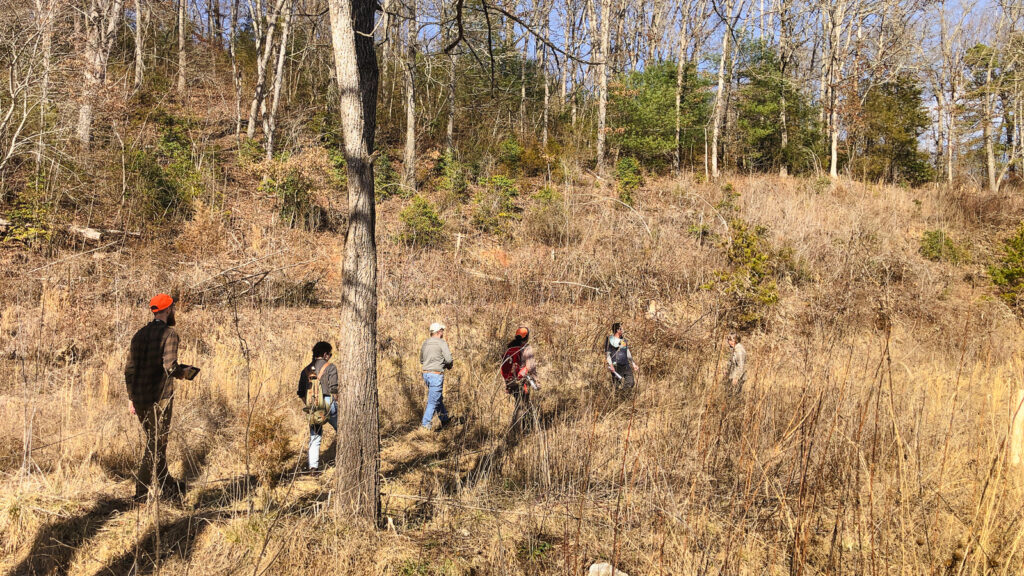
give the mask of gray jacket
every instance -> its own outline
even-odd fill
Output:
[[[430,337],[422,343],[420,355],[421,369],[425,372],[437,372],[442,373],[453,366],[453,358],[448,345],[446,341],[440,338],[434,337]]]

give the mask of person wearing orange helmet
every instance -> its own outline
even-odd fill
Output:
[[[179,336],[173,327],[175,323],[175,301],[170,295],[160,293],[150,300],[150,310],[153,315],[153,320],[137,331],[132,339],[125,369],[125,382],[130,401],[129,410],[138,417],[146,438],[145,450],[136,479],[135,500],[144,500],[153,484],[155,473],[156,487],[161,496],[179,496],[185,491],[184,483],[171,477],[167,467],[166,456],[167,442],[171,425],[175,378],[190,378],[198,370],[178,363]]]
[[[513,418],[513,424],[521,423],[525,410],[530,405],[530,395],[531,389],[540,390],[535,380],[537,363],[533,347],[529,344],[530,331],[526,326],[520,326],[516,331],[513,339],[507,346],[502,358],[500,371],[505,384],[506,392],[515,398],[515,408]]]

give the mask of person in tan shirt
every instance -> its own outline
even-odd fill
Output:
[[[727,344],[731,348],[732,352],[727,368],[726,375],[726,384],[730,395],[738,397],[742,395],[747,369],[747,354],[741,340],[741,336],[736,333],[730,333],[727,337]]]

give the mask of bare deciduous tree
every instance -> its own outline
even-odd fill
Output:
[[[83,79],[81,103],[79,110],[76,135],[80,143],[88,144],[91,138],[95,104],[106,80],[107,68],[110,51],[113,45],[123,12],[123,0],[90,0],[83,15],[83,24],[85,35],[85,45],[83,51]]]
[[[339,364],[338,435],[346,440],[339,444],[337,459],[345,464],[337,467],[336,501],[341,511],[375,523],[379,522],[380,506],[379,470],[380,458],[376,363],[377,343],[377,259],[375,237],[375,207],[373,165],[374,136],[376,125],[378,70],[373,38],[375,0],[329,0],[332,42],[340,103],[340,115],[347,166],[349,216],[342,275],[341,325],[345,327],[339,346]]]

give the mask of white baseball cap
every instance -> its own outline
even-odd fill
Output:
[[[432,324],[431,324],[429,328],[430,332],[433,333],[443,330],[447,327],[442,323],[436,322]]]

